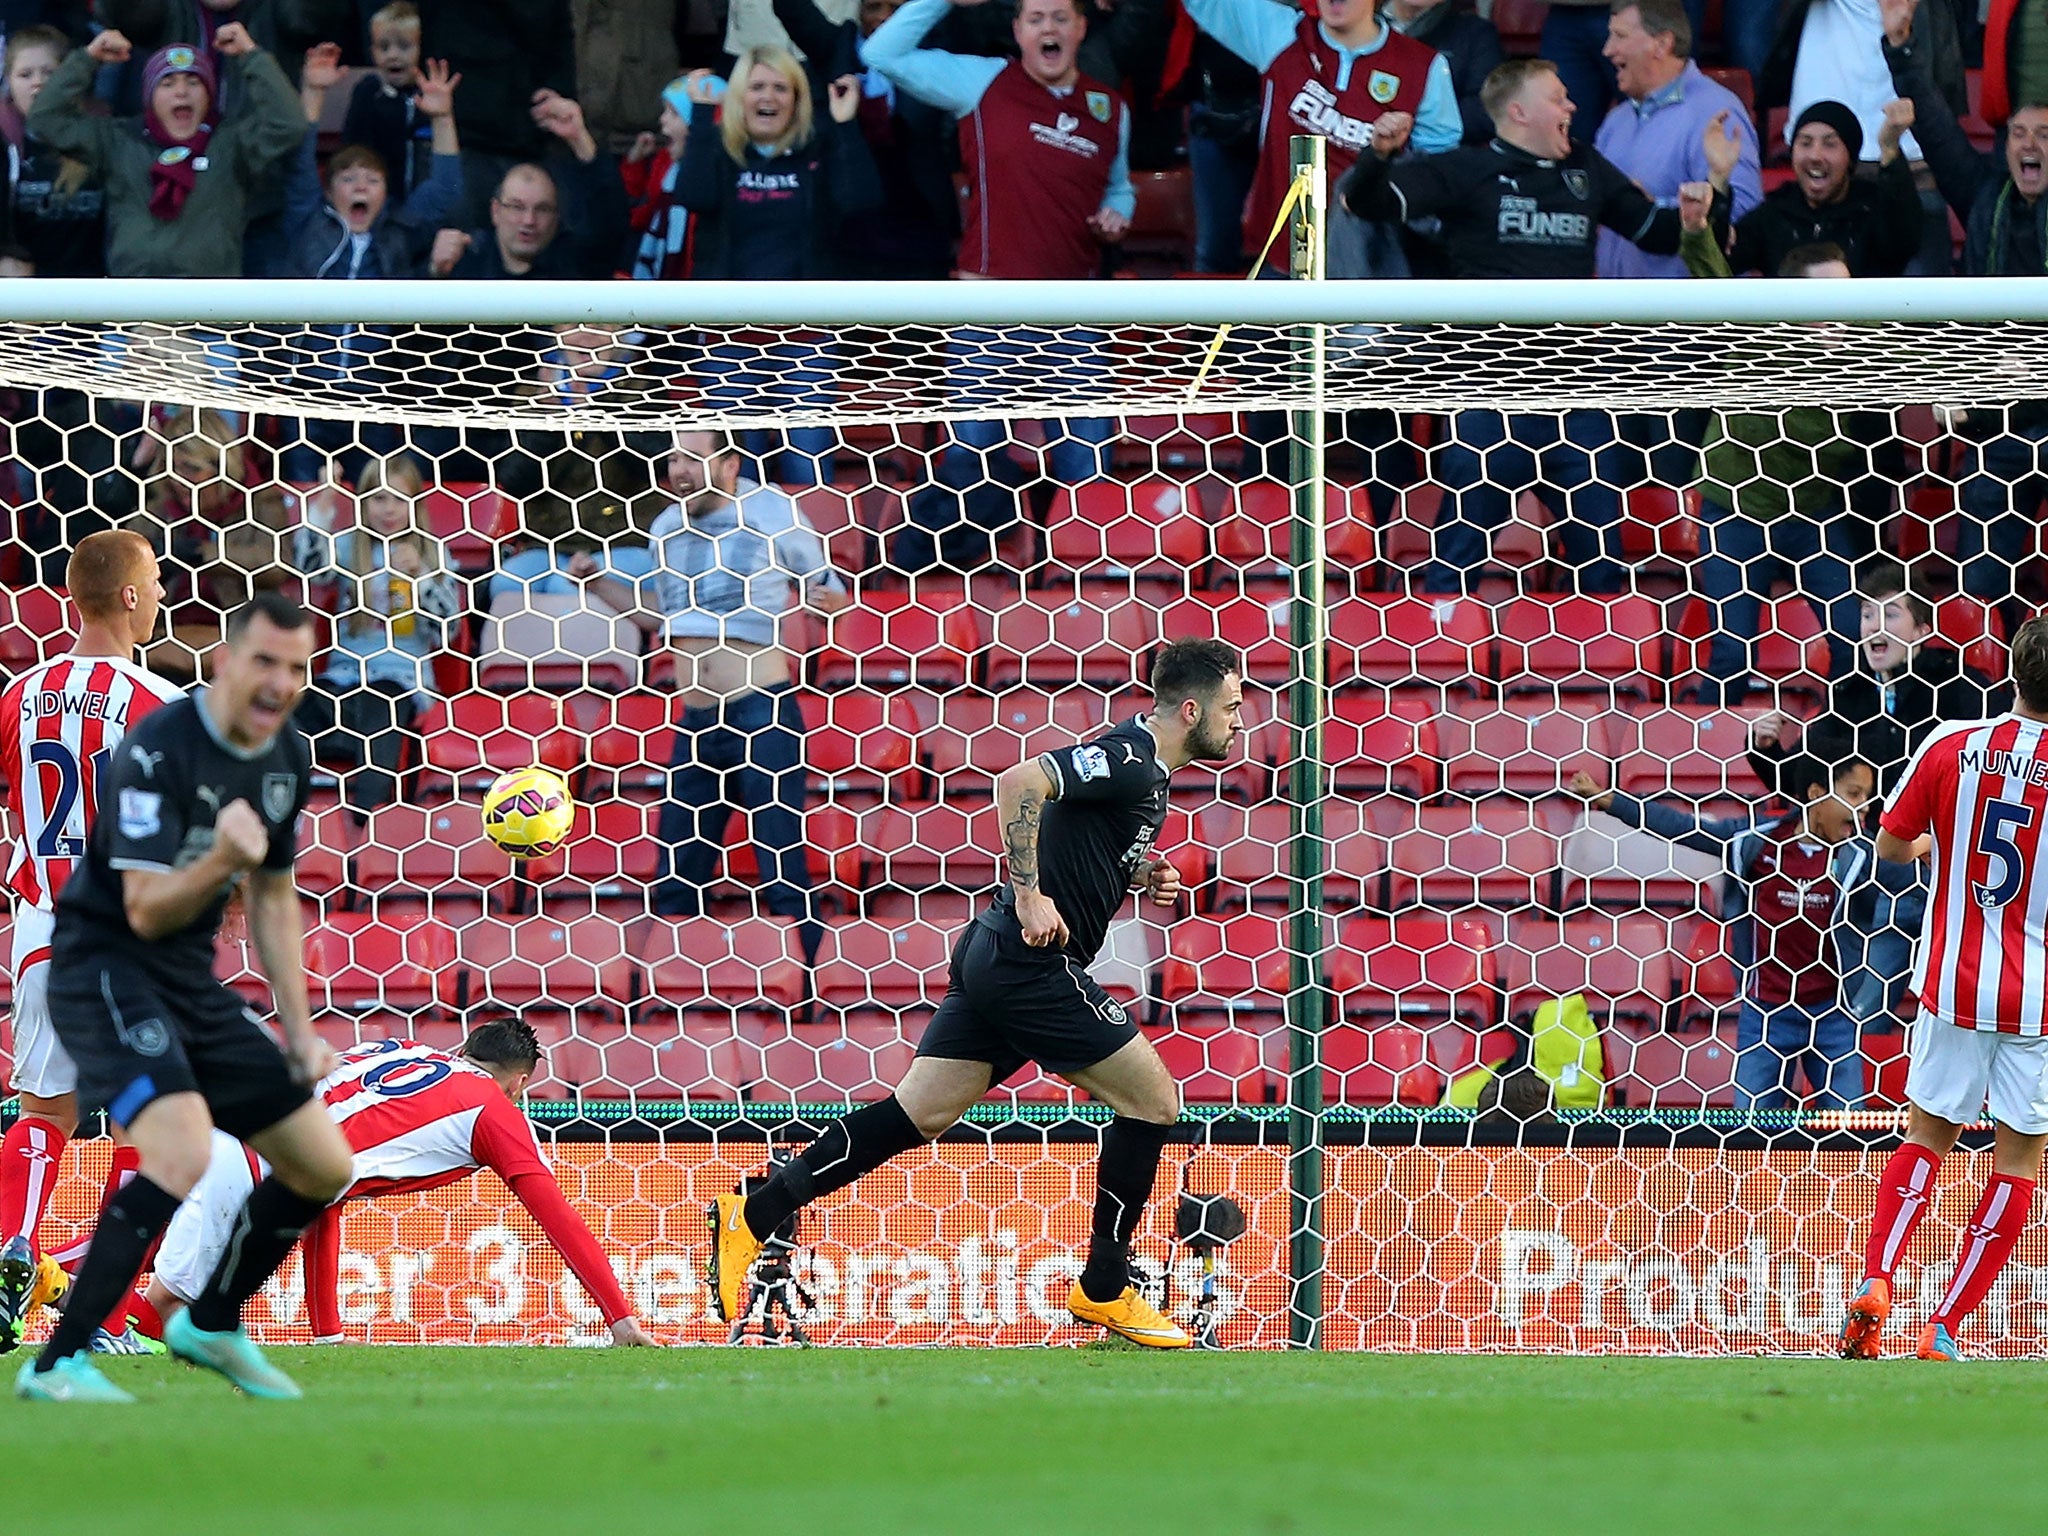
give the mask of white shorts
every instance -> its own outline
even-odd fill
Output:
[[[213,1130],[209,1168],[174,1215],[165,1232],[154,1266],[154,1275],[176,1298],[189,1304],[211,1276],[229,1242],[235,1221],[257,1181],[269,1171],[263,1160],[226,1132]]]
[[[1967,1124],[1982,1118],[1988,1100],[1990,1114],[1998,1123],[2024,1135],[2048,1134],[2048,1038],[1967,1029],[1944,1023],[1922,1010],[1912,1029],[1906,1096],[1920,1110],[1954,1124]]]
[[[14,909],[11,966],[13,981],[12,1040],[14,1089],[41,1098],[54,1098],[75,1092],[78,1073],[52,1026],[48,1005],[50,945],[55,917],[49,910],[18,902]]]

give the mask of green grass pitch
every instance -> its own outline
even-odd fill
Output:
[[[413,1536],[609,1531],[840,1532],[1585,1532],[1860,1533],[2034,1528],[2042,1509],[2036,1476],[2048,1365],[1891,1362],[1149,1353],[1103,1350],[574,1350],[333,1348],[277,1351],[308,1392],[300,1405],[244,1402],[218,1380],[160,1360],[110,1360],[107,1373],[144,1399],[137,1407],[83,1409],[0,1401],[0,1491],[9,1529]]]

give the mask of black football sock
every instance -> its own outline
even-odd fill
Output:
[[[210,1278],[188,1308],[192,1325],[208,1332],[232,1331],[240,1326],[242,1308],[279,1267],[304,1230],[326,1209],[326,1202],[310,1200],[290,1190],[273,1174],[256,1186],[236,1218],[227,1247]]]
[[[767,1184],[746,1198],[743,1217],[756,1237],[764,1240],[810,1201],[844,1187],[925,1140],[894,1095],[861,1108],[833,1123],[813,1142],[777,1171]]]
[[[1088,1257],[1078,1281],[1086,1297],[1099,1302],[1114,1301],[1130,1283],[1128,1257],[1130,1244],[1152,1192],[1163,1150],[1173,1127],[1117,1115],[1104,1132],[1098,1162],[1098,1188],[1092,1217]]]
[[[37,1363],[45,1372],[64,1356],[86,1350],[97,1327],[125,1298],[153,1246],[182,1202],[139,1172],[107,1201],[68,1295],[63,1312]]]

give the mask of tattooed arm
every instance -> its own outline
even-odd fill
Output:
[[[1044,804],[1057,797],[1057,784],[1041,763],[1035,760],[1006,770],[996,781],[997,802],[1015,905],[1026,944],[1036,947],[1063,945],[1069,938],[1068,926],[1051,899],[1042,892],[1039,881],[1039,838]]]

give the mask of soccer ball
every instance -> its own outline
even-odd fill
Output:
[[[556,851],[569,837],[576,809],[568,784],[555,772],[538,766],[504,773],[492,783],[483,800],[483,831],[499,849],[516,858],[544,857]]]

